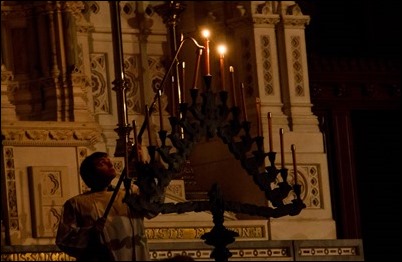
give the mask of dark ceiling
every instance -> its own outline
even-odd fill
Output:
[[[309,25],[306,28],[307,50],[310,54],[315,53],[322,56],[369,57],[380,57],[399,58],[401,46],[400,39],[400,12],[398,7],[396,1],[370,1],[358,0],[346,1],[324,0],[315,0],[311,1],[297,1],[303,12],[311,17]]]

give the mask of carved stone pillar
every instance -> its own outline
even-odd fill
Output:
[[[283,101],[284,105],[283,112],[291,119],[290,124],[290,129],[294,131],[313,132],[319,132],[319,129],[317,117],[313,115],[311,108],[312,106],[310,97],[307,59],[305,33],[305,25],[308,24],[310,17],[302,14],[300,7],[296,4],[287,5],[279,2],[278,11],[281,17],[281,21],[278,26],[277,30],[278,38],[278,55],[281,73],[281,88],[283,96]]]

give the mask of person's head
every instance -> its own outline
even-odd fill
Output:
[[[86,157],[83,161],[80,166],[80,173],[81,177],[86,185],[93,190],[100,190],[108,187],[113,179],[116,177],[116,172],[113,166],[113,164],[107,153],[103,152],[95,152],[90,155]]]

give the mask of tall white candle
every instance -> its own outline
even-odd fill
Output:
[[[149,112],[148,105],[145,105],[145,116],[147,124],[148,138],[149,142],[149,146],[152,146],[151,129],[151,125],[150,121]]]
[[[232,66],[230,66],[229,69],[231,77],[231,86],[232,96],[232,100],[233,106],[237,106],[236,96],[235,85],[234,71],[234,67]]]
[[[262,136],[261,131],[261,102],[259,97],[256,97],[256,104],[257,120],[257,136]]]
[[[241,94],[242,102],[242,106],[244,117],[244,121],[248,121],[247,113],[246,108],[245,93],[244,83],[241,83]]]
[[[161,99],[162,91],[160,88],[158,91],[158,106],[159,112],[160,126],[160,130],[163,130],[164,126],[163,128],[163,117],[162,112]]]
[[[268,132],[269,142],[269,146],[270,152],[273,152],[273,148],[272,133],[272,116],[271,112],[268,112],[267,116],[268,120]]]
[[[197,51],[196,64],[194,75],[192,88],[197,89],[197,88],[196,84],[197,85],[199,69],[200,61],[202,53],[202,49],[198,49]]]
[[[284,132],[283,128],[280,128],[280,144],[281,160],[281,168],[285,168],[284,150],[283,134]]]
[[[185,103],[185,63],[183,60],[182,65],[182,76],[181,93],[181,103]]]
[[[297,182],[297,169],[296,162],[295,145],[293,144],[291,145],[292,157],[293,162],[294,176],[294,183],[296,186]]]

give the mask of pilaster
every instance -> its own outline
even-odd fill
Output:
[[[284,106],[283,111],[289,118],[289,125],[292,131],[311,132],[319,132],[317,117],[313,115],[311,108],[312,106],[310,98],[307,59],[305,33],[304,30],[309,21],[310,17],[302,14],[300,7],[296,4],[289,5],[284,2],[279,2],[278,11],[281,16],[281,20],[277,27],[279,68],[281,73],[281,87]],[[294,1],[285,1],[289,3]]]

